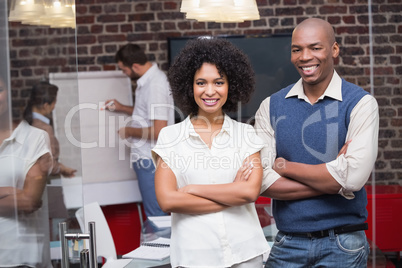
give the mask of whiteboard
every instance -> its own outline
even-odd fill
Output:
[[[136,176],[130,164],[130,147],[120,140],[117,133],[118,129],[123,126],[124,121],[129,119],[128,115],[99,109],[107,99],[116,99],[124,105],[133,105],[133,99],[130,79],[120,71],[97,71],[95,72],[61,73],[53,73],[49,75],[50,83],[57,85],[59,89],[56,105],[53,116],[56,135],[60,143],[60,161],[67,165],[78,169],[77,176],[82,176],[83,184],[96,183],[107,183],[115,181],[121,181],[136,180]]]

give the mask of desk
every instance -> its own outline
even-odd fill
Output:
[[[68,210],[69,209],[77,209],[81,207],[85,204],[88,204],[94,202],[98,202],[101,206],[110,205],[115,205],[133,203],[141,202],[142,200],[137,180],[119,181],[95,183],[84,183],[83,177],[75,177],[71,178],[53,179],[47,187],[62,187],[64,202]]]
[[[124,268],[135,268],[154,267],[169,268],[171,267],[170,263],[170,259],[169,258],[163,261],[159,261],[143,260],[138,260],[134,259]]]

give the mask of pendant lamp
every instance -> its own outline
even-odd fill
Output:
[[[21,22],[26,21],[32,19],[38,18],[44,15],[45,13],[43,0],[12,0],[10,8],[9,21],[19,21]]]
[[[41,20],[48,23],[50,27],[55,28],[68,27],[75,28],[75,0],[44,0],[48,2],[45,9],[45,16],[41,17]]]
[[[258,20],[260,17],[257,5],[255,0],[182,0],[180,12],[186,13],[186,19],[194,19],[198,21],[228,22],[243,22],[246,20]]]
[[[23,24],[36,25],[49,26],[53,28],[57,28],[66,27],[75,28],[75,0],[11,0],[9,17],[9,21],[15,21],[20,22]]]

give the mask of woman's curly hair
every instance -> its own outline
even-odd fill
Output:
[[[214,64],[217,68],[219,73],[226,75],[229,83],[228,98],[226,102],[222,108],[224,112],[233,112],[237,110],[238,106],[238,102],[247,103],[250,99],[251,95],[254,90],[255,82],[254,72],[246,55],[239,49],[227,40],[218,38],[199,38],[188,41],[184,47],[177,56],[168,71],[168,78],[175,104],[185,115],[198,115],[198,106],[194,99],[193,82],[196,71],[200,69],[203,63],[207,63]]]

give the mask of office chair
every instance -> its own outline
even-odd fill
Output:
[[[101,268],[120,268],[125,267],[129,262],[130,264],[131,259],[117,259],[117,255],[115,246],[113,238],[108,224],[99,204],[96,202],[85,205],[83,207],[77,210],[75,214],[78,222],[83,233],[88,233],[88,222],[95,222],[96,247],[97,255],[98,257],[102,257],[106,259],[106,261]]]

